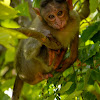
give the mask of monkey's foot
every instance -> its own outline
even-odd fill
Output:
[[[51,77],[53,77],[53,75],[49,73],[47,74],[43,74],[39,72],[38,75],[39,77],[38,78],[42,80],[47,79]]]
[[[49,73],[49,74],[44,75],[45,79],[48,79],[49,77],[53,77],[53,75]]]
[[[46,74],[45,73],[44,78],[47,79],[51,77],[53,77],[53,75],[49,73],[50,74]]]

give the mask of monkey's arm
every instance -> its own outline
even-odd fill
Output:
[[[54,62],[54,69],[56,69],[60,64],[63,59],[64,56],[67,50],[67,49],[53,50],[49,49],[49,66],[53,64]]]
[[[24,34],[29,37],[31,37],[35,38],[41,42],[42,44],[51,49],[52,49],[56,50],[61,49],[62,45],[59,43],[61,42],[59,42],[54,38],[51,36],[52,37],[48,37],[44,35],[36,30],[25,28],[17,28],[19,29],[14,29],[16,30],[23,33]]]
[[[70,54],[69,58],[65,59],[62,63],[62,68],[57,70],[58,71],[63,71],[71,66],[76,60],[78,56],[78,42],[79,40],[78,35],[77,33],[74,39],[71,43],[70,48]]]

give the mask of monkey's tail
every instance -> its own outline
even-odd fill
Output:
[[[18,75],[17,74],[15,81],[13,90],[12,99],[10,100],[19,100],[19,95],[20,97],[21,92],[24,82],[20,79]]]

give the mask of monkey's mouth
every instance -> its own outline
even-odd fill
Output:
[[[59,29],[61,32],[64,28],[65,27]]]
[[[66,24],[66,22],[63,23],[56,28],[59,30],[63,30],[65,28]]]
[[[58,29],[56,30],[60,30],[60,31],[64,29],[65,27],[65,25],[61,27],[56,28]]]

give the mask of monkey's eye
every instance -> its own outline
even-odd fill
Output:
[[[63,15],[63,11],[59,11],[57,14],[58,16],[62,16]]]
[[[54,15],[49,15],[49,17],[48,15],[49,19],[53,19],[54,17]]]

